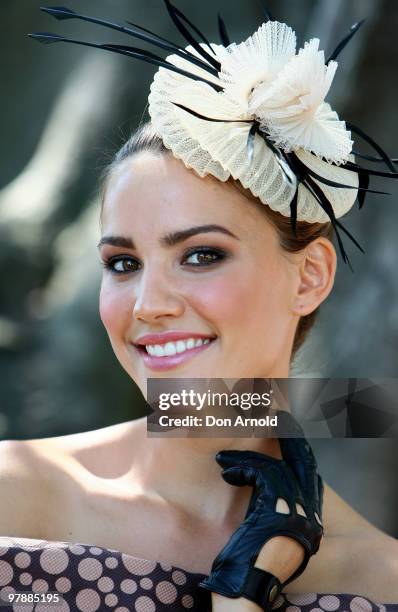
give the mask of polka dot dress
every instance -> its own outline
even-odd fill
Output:
[[[12,610],[23,612],[108,612],[155,612],[169,610],[178,612],[197,611],[205,612],[209,607],[209,595],[197,587],[205,574],[192,573],[154,561],[143,560],[115,550],[102,548],[97,546],[77,543],[43,541],[23,538],[10,538],[0,537],[0,594],[1,600],[9,592],[60,593],[63,600],[62,605],[36,604],[17,604],[0,606],[0,611]]]
[[[204,579],[204,574],[188,572],[172,566],[138,558],[118,551],[87,544],[63,542],[53,542],[21,538],[0,537],[0,598],[4,599],[8,593],[29,592],[37,593],[58,592],[62,598],[61,604],[50,605],[42,603],[2,605],[0,611],[11,610],[17,612],[158,612],[163,611],[186,612],[211,612],[210,594],[198,587],[200,581]],[[332,595],[320,594],[288,595],[282,594],[274,604],[274,612],[332,612],[340,610],[347,612],[398,612],[398,604],[376,604],[363,597],[352,595]]]

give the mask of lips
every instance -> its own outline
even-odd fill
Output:
[[[190,332],[172,331],[159,334],[148,334],[140,337],[134,344],[147,367],[154,370],[164,370],[176,367],[182,364],[207,348],[213,343],[216,338],[215,336],[206,335]]]

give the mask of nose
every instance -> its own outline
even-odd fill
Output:
[[[133,317],[138,320],[144,321],[148,323],[158,323],[165,317],[178,317],[182,315],[185,309],[183,297],[179,294],[174,282],[170,277],[158,270],[158,271],[148,269],[142,272],[137,289],[135,303],[133,309]]]

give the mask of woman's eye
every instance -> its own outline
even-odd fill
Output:
[[[196,249],[185,256],[184,261],[184,265],[198,266],[207,266],[218,262],[226,258],[226,254],[223,252],[218,250],[212,249]]]
[[[104,267],[112,272],[112,273],[119,274],[138,271],[137,270],[141,267],[138,261],[130,257],[120,257],[118,258],[112,258],[108,260],[103,262]]]

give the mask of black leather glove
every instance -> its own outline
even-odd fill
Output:
[[[244,521],[233,535],[214,561],[210,575],[199,585],[204,588],[230,598],[244,597],[256,602],[263,610],[269,610],[282,587],[298,577],[305,569],[311,556],[318,551],[323,532],[321,521],[322,513],[323,483],[317,472],[316,460],[300,426],[288,412],[278,411],[278,428],[282,433],[301,437],[279,438],[283,460],[279,460],[261,453],[250,451],[225,450],[218,453],[216,459],[223,469],[222,476],[230,485],[241,486],[250,485],[254,489]],[[260,551],[267,541],[278,535],[289,536],[303,545],[305,553],[304,559],[298,569],[282,585],[275,576],[254,566]],[[276,511],[276,505],[279,498],[286,500],[290,510],[288,515]],[[306,517],[298,513],[296,503],[301,505]]]

